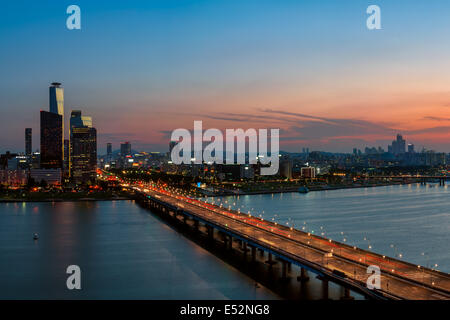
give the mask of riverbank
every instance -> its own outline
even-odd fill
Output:
[[[326,186],[322,185],[314,186],[307,186],[310,192],[315,191],[325,191],[345,189],[369,188],[376,187],[381,187],[397,185],[415,184],[419,182],[401,182],[378,184],[356,185],[346,185]],[[294,192],[298,192],[300,186],[298,187],[279,189],[263,190],[249,191],[245,191],[241,190],[226,192],[221,192],[213,194],[208,194],[208,196],[213,197],[218,197],[240,195],[250,195],[269,194],[290,193]]]
[[[30,199],[1,199],[0,197],[0,203],[7,203],[28,202],[74,202],[95,201],[114,201],[131,200],[131,198],[123,197],[112,198],[113,198],[103,199],[88,198],[70,199],[52,199],[52,198],[36,200]]]
[[[0,194],[0,203],[23,202],[63,202],[70,201],[68,202],[83,201],[102,201],[125,200],[130,200],[131,198],[127,193],[123,192],[118,193],[106,192],[96,192],[92,193],[86,192],[63,192],[59,193],[39,192],[14,192],[12,193],[4,194]]]

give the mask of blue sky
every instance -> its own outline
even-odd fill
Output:
[[[282,131],[282,148],[289,151],[297,151],[303,148],[350,152],[354,147],[386,145],[398,130],[416,144],[450,152],[448,135],[450,123],[448,82],[450,73],[449,55],[450,5],[449,1],[349,1],[267,1],[263,0],[191,1],[92,1],[9,1],[1,4],[0,19],[0,71],[0,151],[23,151],[23,132],[25,127],[33,127],[34,149],[39,148],[39,109],[48,109],[48,84],[54,81],[61,81],[65,89],[66,120],[71,109],[79,109],[92,116],[99,133],[99,148],[102,153],[107,142],[112,142],[116,149],[121,141],[130,140],[136,149],[165,151],[168,147],[167,133],[178,127],[192,128],[193,120],[203,120],[208,127],[233,128],[245,125],[255,127],[280,127]],[[382,14],[382,30],[370,31],[366,28],[366,7],[371,4],[380,5]],[[66,30],[66,7],[71,4],[80,5],[82,17],[82,30]],[[278,114],[278,121],[268,121],[268,109]]]

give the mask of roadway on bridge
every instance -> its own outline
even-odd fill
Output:
[[[367,265],[375,265],[381,268],[381,289],[387,296],[392,295],[404,299],[417,300],[429,300],[450,299],[450,275],[417,266],[387,257],[382,256],[320,237],[298,230],[286,227],[246,214],[229,210],[193,199],[163,189],[146,186],[146,194],[179,208],[241,236],[282,254],[284,253],[296,257],[299,261],[307,260],[320,269],[331,271],[336,270],[345,273],[348,278],[356,282],[365,283],[368,277],[367,270]]]

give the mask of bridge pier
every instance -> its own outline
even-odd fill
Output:
[[[297,277],[297,280],[301,282],[305,282],[309,280],[309,275],[308,277],[306,269],[302,267],[301,270],[300,276]]]
[[[284,281],[285,280],[287,280],[287,270],[288,262],[284,261],[282,261],[282,275],[281,279]]]
[[[210,240],[214,240],[214,228],[211,226],[207,226],[207,231],[208,237]]]
[[[199,231],[199,221],[198,220],[194,220],[194,229],[195,231]]]
[[[265,262],[270,265],[271,268],[275,263],[276,265],[276,263],[274,260],[273,262],[272,255],[269,251],[268,256],[268,260]]]
[[[260,256],[264,256],[264,250],[262,249],[258,249],[260,252]]]
[[[328,279],[323,278],[322,281],[322,292],[323,296],[321,297],[325,300],[328,300],[329,298],[329,283]]]
[[[247,255],[247,251],[248,251],[247,247],[247,243],[245,242],[243,242],[243,249],[242,249],[244,253],[244,256],[246,259]]]
[[[354,300],[354,296],[353,298],[350,294],[350,289],[346,287],[343,287],[344,291],[344,293],[342,297],[341,296],[341,300]]]
[[[222,233],[223,234],[221,234],[223,238],[224,246],[225,250],[229,249],[228,248],[228,237],[227,235]]]
[[[253,247],[252,245],[251,250],[252,262],[255,262],[256,260],[256,247]]]

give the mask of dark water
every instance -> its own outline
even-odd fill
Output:
[[[109,202],[22,203],[0,203],[0,299],[18,299],[172,299],[277,299],[276,295],[263,287],[255,288],[253,281],[181,235],[140,207],[129,201]],[[66,285],[66,267],[75,264],[81,268],[81,280],[82,290],[67,290]],[[39,241],[33,241],[32,236],[36,231],[40,236]]]
[[[446,272],[450,272],[450,187],[440,187],[436,184],[425,186],[415,185],[409,185],[312,192],[306,194],[295,193],[258,195],[234,197],[228,197],[224,199],[215,199],[223,202],[225,206],[230,205],[234,208],[257,215],[261,214],[265,218],[284,224],[288,223],[299,229],[303,227],[307,230],[336,240],[367,249],[371,246],[373,251],[386,255],[401,257],[401,259],[425,266],[433,267]]]

